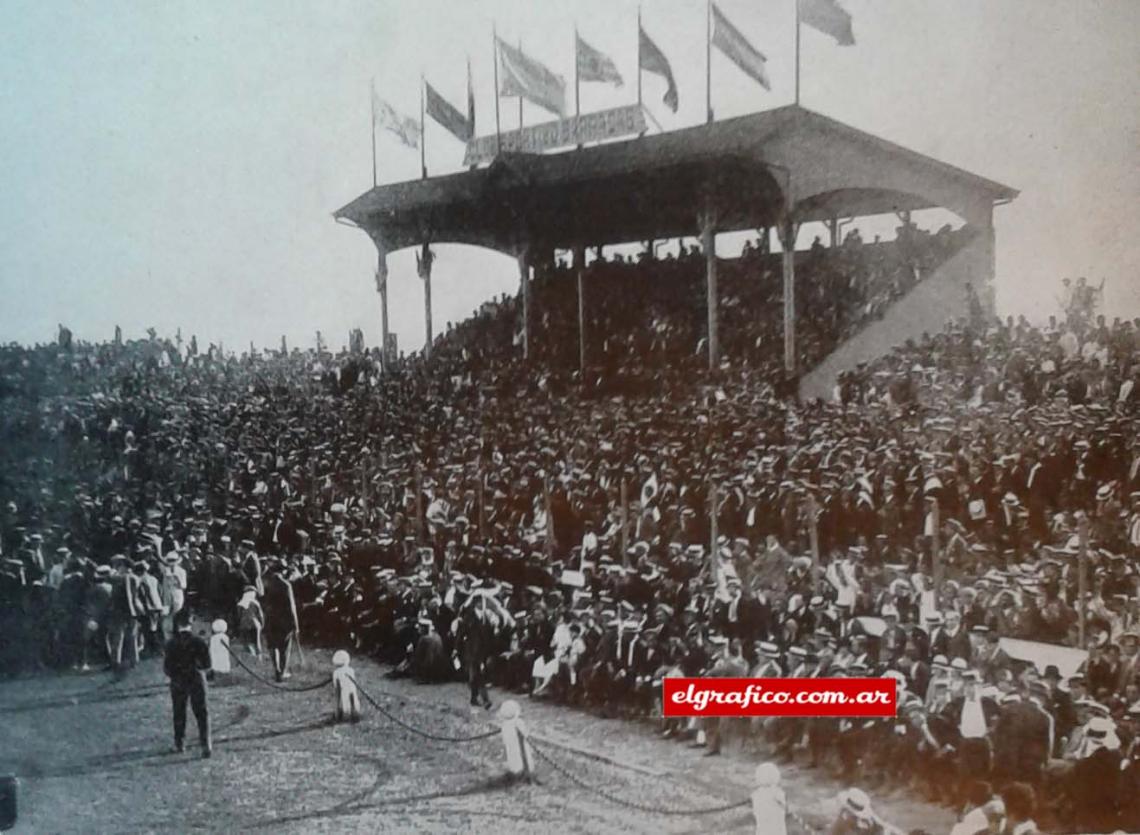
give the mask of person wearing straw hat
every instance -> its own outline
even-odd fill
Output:
[[[828,830],[828,835],[882,835],[884,829],[874,813],[870,799],[863,790],[853,787],[845,790],[839,795],[839,809],[836,819]]]

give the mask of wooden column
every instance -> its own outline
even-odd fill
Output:
[[[530,327],[530,287],[529,274],[530,270],[529,255],[526,249],[522,249],[517,256],[520,276],[520,294],[522,302],[522,353],[524,359],[529,359]]]
[[[937,498],[932,498],[930,512],[932,534],[931,549],[932,569],[936,606],[938,605],[943,581],[943,569],[940,538],[940,506]]]
[[[717,286],[717,267],[715,237],[716,218],[711,206],[707,206],[700,220],[702,243],[706,259],[706,283],[708,330],[708,350],[709,370],[714,371],[719,365],[718,323],[719,301]]]
[[[796,227],[790,213],[785,213],[778,226],[779,234],[783,250],[782,261],[783,285],[783,313],[785,372],[788,379],[795,376],[797,366],[795,349],[795,273],[794,266]]]
[[[818,507],[814,495],[809,493],[807,499],[807,507],[809,526],[809,534],[812,562],[813,592],[818,590],[820,584],[821,568],[818,523]]]
[[[718,540],[718,495],[717,486],[714,480],[710,479],[709,484],[709,498],[710,538],[710,575],[715,589],[718,582],[719,565]]]
[[[417,271],[423,282],[424,288],[425,332],[424,356],[430,359],[433,337],[431,294],[431,278],[434,256],[428,244],[424,243],[422,247],[422,253],[417,255]]]
[[[580,376],[583,382],[585,381],[586,365],[586,336],[584,290],[584,277],[585,267],[580,259],[576,269],[578,314],[579,358],[579,366]]]
[[[1079,540],[1078,563],[1078,600],[1077,604],[1079,648],[1084,649],[1085,645],[1087,625],[1087,604],[1085,598],[1087,591],[1087,570],[1089,543],[1089,524],[1087,516],[1083,512],[1078,515],[1078,536]]]
[[[628,508],[627,485],[623,475],[620,485],[620,523],[621,529],[620,533],[621,561],[623,567],[628,567]]]

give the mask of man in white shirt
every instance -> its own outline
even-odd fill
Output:
[[[979,682],[980,676],[975,670],[968,670],[962,676],[964,684],[962,696],[952,702],[949,707],[951,719],[956,722],[959,734],[958,755],[959,774],[963,791],[976,780],[986,779],[990,773],[992,753],[988,733],[987,706],[992,710],[994,706],[981,696]]]

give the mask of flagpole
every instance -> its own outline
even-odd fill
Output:
[[[476,135],[475,112],[474,102],[473,84],[470,59],[469,54],[467,57],[467,84],[469,111],[469,118],[472,140]]]
[[[637,102],[640,107],[642,104],[642,81],[641,58],[641,7],[639,3],[637,16],[638,26],[638,57],[637,80]]]
[[[580,83],[578,61],[578,40],[579,38],[576,24],[574,28],[575,42],[575,115],[580,117]]]
[[[373,188],[377,187],[378,182],[377,175],[376,133],[375,129],[376,125],[375,100],[374,77],[370,83],[371,132],[371,150],[372,170]]]
[[[421,71],[421,81],[420,122],[421,132],[420,136],[421,162],[421,170],[422,178],[427,179],[426,156],[426,149],[425,110],[424,93],[425,77]]]
[[[498,68],[497,45],[497,31],[493,24],[493,58],[494,80],[495,119],[496,127],[496,155],[501,154],[500,108],[499,95]]]
[[[799,0],[793,0],[795,7],[795,103],[798,107],[800,101],[800,17]]]
[[[576,117],[580,117],[580,84],[579,61],[579,37],[577,25],[575,23],[574,32],[575,41],[574,45],[575,63],[575,73],[574,77],[575,91],[575,113]],[[578,150],[582,149],[584,143],[578,142],[576,146]],[[578,127],[576,121],[575,126],[575,132],[577,132]]]
[[[711,104],[711,40],[712,36],[711,29],[711,0],[707,0],[706,7],[706,93],[707,115],[707,123],[712,123],[713,119],[713,112]]]

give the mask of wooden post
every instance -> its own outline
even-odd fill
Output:
[[[718,503],[717,487],[714,480],[710,478],[709,487],[710,547],[710,574],[715,589],[718,582],[718,575],[719,569],[718,562],[719,558],[718,549],[718,521],[717,517]]]
[[[1089,525],[1087,516],[1083,512],[1078,515],[1078,536],[1079,540],[1078,561],[1078,602],[1077,606],[1078,620],[1078,636],[1080,649],[1085,649],[1087,607],[1086,603],[1087,583],[1087,563],[1089,540]]]
[[[789,214],[780,221],[779,227],[782,246],[783,301],[785,373],[790,380],[795,374],[797,365],[796,361],[795,334],[795,270],[794,266],[796,229],[792,216]]]
[[[552,513],[552,504],[550,484],[550,478],[546,477],[543,484],[544,490],[544,509],[546,520],[545,550],[548,563],[553,560],[554,542],[554,527]]]
[[[362,460],[360,465],[361,487],[361,506],[364,513],[366,522],[367,520],[369,497],[368,493],[369,491],[368,472],[366,460]]]
[[[708,358],[710,371],[715,371],[719,364],[718,323],[718,304],[716,246],[715,231],[715,218],[710,205],[701,220],[702,245],[705,251],[706,261],[706,292],[708,339]]]
[[[943,569],[940,539],[940,506],[937,498],[932,498],[930,511],[932,534],[931,548],[932,570],[936,607],[939,603],[943,579]]]
[[[385,251],[377,243],[378,253],[378,262],[375,277],[377,291],[380,298],[381,316],[381,361],[382,369],[386,372],[391,370],[391,358],[388,350],[389,336],[388,291],[387,283],[388,279],[388,270]]]
[[[416,493],[415,502],[417,541],[418,544],[422,544],[424,539],[423,504],[423,486],[422,469],[417,467],[415,473],[415,483]]]
[[[522,303],[522,354],[524,360],[529,359],[530,331],[530,301],[529,260],[527,251],[523,248],[517,256],[520,276],[520,292]]]
[[[431,279],[434,256],[428,244],[424,243],[422,247],[422,254],[417,253],[417,269],[424,286],[425,342],[423,351],[425,358],[430,358],[433,338],[431,289]]]
[[[486,525],[484,477],[481,468],[478,472],[478,493],[477,497],[478,507],[478,530],[481,541],[486,541]]]
[[[622,565],[628,567],[628,511],[627,488],[626,480],[623,475],[620,485],[620,523],[621,529],[620,533],[621,561]]]
[[[316,462],[311,464],[311,476],[309,482],[309,497],[310,507],[315,508],[317,504],[317,482],[319,478],[319,473]]]
[[[807,509],[809,517],[809,534],[812,562],[813,591],[818,589],[820,581],[821,565],[818,525],[818,506],[814,495],[809,492],[807,500]]]
[[[584,297],[584,263],[580,259],[577,268],[577,289],[579,345],[579,363],[580,375],[583,382],[585,381],[586,363],[586,343]]]

